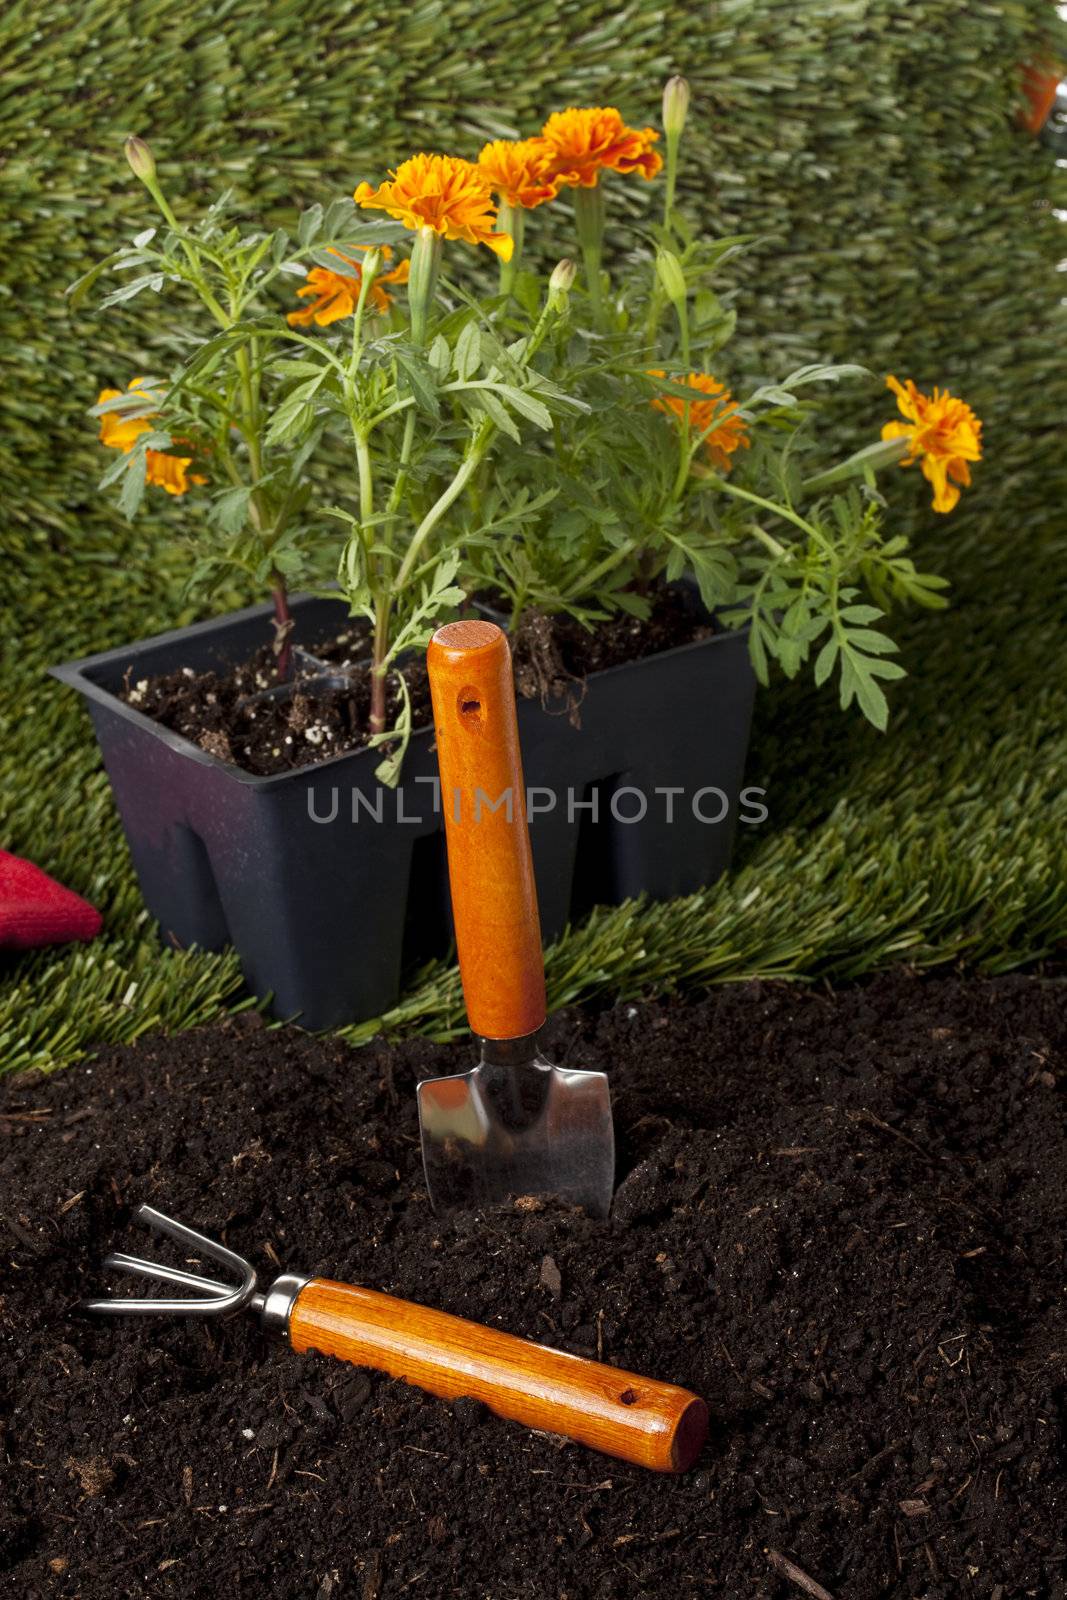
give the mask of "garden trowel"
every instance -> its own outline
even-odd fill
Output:
[[[425,1174],[434,1209],[475,1208],[525,1196],[555,1196],[601,1217],[608,1215],[613,1192],[614,1138],[608,1083],[605,1073],[557,1067],[540,1054],[537,1037],[547,1014],[539,921],[528,831],[510,652],[503,630],[487,621],[464,621],[442,627],[431,639],[428,658],[456,939],[468,1020],[480,1046],[480,1061],[469,1072],[420,1082],[418,1097]]]

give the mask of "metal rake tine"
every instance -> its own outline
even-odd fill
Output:
[[[142,1205],[134,1215],[137,1221],[214,1260],[234,1273],[241,1281],[231,1287],[186,1271],[118,1253],[112,1255],[107,1263],[121,1271],[133,1272],[193,1289],[196,1294],[179,1298],[159,1297],[100,1297],[83,1302],[83,1310],[102,1315],[163,1315],[216,1317],[242,1309],[251,1303],[256,1293],[256,1273],[252,1264],[217,1241],[194,1230],[147,1205]]]
[[[219,1297],[227,1297],[233,1293],[233,1287],[182,1269],[117,1252],[108,1256],[104,1262],[104,1269],[144,1276],[158,1281],[171,1283]]]
[[[142,1204],[135,1213],[135,1220],[199,1252],[203,1252],[223,1266],[228,1267],[238,1278],[245,1279],[250,1275],[254,1284],[255,1270],[247,1260],[217,1241],[187,1226],[146,1204]]]

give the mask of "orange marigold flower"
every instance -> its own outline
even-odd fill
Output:
[[[194,458],[173,456],[166,452],[149,449],[145,453],[147,483],[166,489],[169,494],[180,495],[186,493],[191,484],[204,484],[205,478],[188,472]],[[118,410],[102,414],[99,439],[105,446],[130,452],[139,436],[151,429],[155,411],[138,416],[127,416]],[[135,378],[129,385],[126,394],[150,403],[158,398],[144,389],[144,378]],[[120,398],[124,391],[108,388],[99,393],[97,405]]]
[[[360,184],[353,197],[360,206],[385,211],[415,232],[427,227],[447,239],[486,245],[505,261],[510,259],[514,243],[509,235],[492,231],[497,213],[488,179],[473,163],[452,156],[420,153],[403,162],[376,191],[366,182]]]
[[[154,410],[141,416],[128,416],[117,410],[104,413],[100,419],[100,441],[107,447],[129,451],[139,436],[151,428],[150,417],[156,414]],[[143,389],[144,378],[134,378],[124,393],[147,403],[153,402],[156,397]],[[97,401],[98,405],[123,397],[124,391],[109,388],[101,391]]]
[[[298,298],[309,299],[312,304],[288,314],[287,320],[291,326],[309,326],[313,320],[319,326],[325,326],[354,314],[362,284],[362,267],[359,261],[330,246],[328,252],[353,269],[351,275],[320,267],[311,268],[307,274],[308,283],[297,293]],[[385,287],[386,284],[402,284],[408,282],[410,263],[406,258],[396,268],[375,277],[371,284],[369,298],[377,310],[385,313],[393,302]],[[381,246],[381,256],[387,261],[392,259],[392,250],[387,246]]]
[[[651,147],[660,135],[652,128],[636,129],[626,126],[617,108],[572,108],[550,115],[541,135],[552,151],[552,169],[561,184],[573,187],[594,187],[603,168],[624,173],[639,172],[646,180],[654,177],[662,167],[662,157]]]
[[[671,381],[683,385],[708,398],[688,402],[690,428],[703,435],[709,428],[704,442],[712,461],[721,472],[728,472],[731,466],[730,457],[740,447],[749,448],[750,444],[746,424],[728,389],[710,374],[692,373],[686,376],[672,377]],[[687,402],[674,394],[662,394],[653,399],[653,406],[683,418]],[[666,375],[662,369],[650,369],[649,376],[662,378]]]
[[[177,457],[164,452],[149,449],[146,453],[146,480],[149,484],[163,488],[167,493],[176,496],[184,495],[192,484],[205,484],[206,479],[201,475],[189,474],[188,470],[192,464],[192,457]]]
[[[514,207],[532,209],[556,197],[560,181],[551,174],[552,149],[543,138],[531,138],[519,141],[497,140],[486,144],[479,155],[478,166],[500,200]]]
[[[955,507],[960,497],[959,485],[969,486],[971,482],[969,463],[981,460],[981,422],[965,402],[935,387],[932,396],[924,395],[909,378],[903,386],[894,376],[887,376],[887,386],[896,394],[898,407],[905,421],[890,421],[882,427],[882,439],[908,438],[908,452],[900,464],[905,467],[920,461],[923,474],[934,490],[933,510],[946,514]]]

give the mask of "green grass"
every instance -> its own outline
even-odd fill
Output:
[[[75,13],[57,0],[15,0],[0,20],[7,98],[0,103],[0,203],[10,224],[0,264],[0,341],[10,358],[0,394],[0,599],[4,618],[0,712],[0,840],[92,898],[105,913],[105,934],[92,946],[6,959],[0,974],[0,1068],[61,1065],[99,1041],[194,1025],[241,1001],[235,959],[164,951],[147,925],[84,711],[74,696],[43,677],[45,664],[176,625],[194,613],[176,599],[186,568],[166,534],[173,506],[128,529],[94,493],[101,462],[85,410],[101,381],[124,383],[177,334],[175,310],[71,317],[60,292],[92,259],[143,222],[144,206],[118,154],[122,137],[135,129],[153,139],[171,188],[229,182],[280,221],[422,145],[469,151],[502,127],[528,129],[564,103],[616,102],[634,119],[653,119],[662,78],[681,67],[694,81],[694,132],[686,188],[712,230],[756,232],[762,243],[738,270],[739,369],[779,374],[807,357],[846,357],[961,391],[986,420],[986,459],[960,516],[935,520],[922,482],[899,482],[923,560],[954,580],[953,610],[909,625],[888,738],[837,712],[831,697],[782,685],[762,696],[749,780],[767,786],[771,821],[743,840],[737,870],[718,888],[685,901],[595,916],[548,955],[553,1002],[756,975],[850,978],[896,960],[1002,970],[1045,957],[1067,930],[1062,603],[1055,590],[1065,546],[1067,373],[1062,285],[1064,174],[1013,122],[1017,62],[1033,55],[1051,18],[1047,0],[980,6],[916,0],[723,1],[647,7],[535,0],[522,13],[456,0],[391,11],[343,13],[330,2],[92,0]],[[445,1032],[462,1022],[455,973],[435,968],[386,1020],[390,1027]],[[864,442],[887,400],[873,384],[868,404],[840,410],[845,443]],[[647,196],[632,184],[625,204],[638,217]]]

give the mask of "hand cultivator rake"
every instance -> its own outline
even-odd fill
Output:
[[[260,1291],[252,1264],[224,1245],[144,1204],[135,1219],[221,1267],[235,1280],[227,1284],[192,1271],[120,1253],[109,1255],[104,1266],[191,1292],[174,1296],[94,1298],[84,1303],[88,1311],[106,1316],[165,1315],[217,1318],[251,1307],[266,1327],[301,1353],[316,1351],[360,1366],[379,1370],[448,1400],[472,1396],[498,1415],[537,1429],[563,1435],[598,1450],[664,1473],[685,1471],[699,1455],[708,1429],[704,1401],[687,1390],[540,1345],[470,1321],[362,1287],[285,1272]]]

